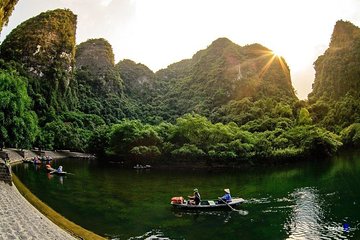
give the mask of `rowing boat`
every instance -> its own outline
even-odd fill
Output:
[[[51,172],[50,173],[50,174],[54,174],[58,175],[63,176],[67,175],[69,173],[62,171],[63,172],[59,172],[56,170]]]
[[[174,200],[173,201],[174,197],[171,202],[171,204],[174,208],[188,210],[196,210],[194,209],[201,210],[206,210],[226,208],[229,209],[229,206],[233,207],[239,205],[244,202],[244,198],[232,198],[232,201],[227,203],[227,204],[221,201],[217,200],[201,200],[200,204],[198,205],[190,204],[190,201],[185,200]],[[177,198],[181,199],[181,197]]]
[[[49,172],[57,171],[57,170],[51,167],[46,167],[46,171]]]

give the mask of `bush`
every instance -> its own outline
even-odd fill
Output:
[[[342,130],[340,134],[344,145],[355,146],[360,146],[360,123],[355,123],[353,124],[352,124],[348,127]]]

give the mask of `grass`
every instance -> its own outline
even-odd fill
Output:
[[[82,239],[101,240],[106,239],[92,232],[87,230],[76,224],[70,221],[58,213],[48,206],[34,195],[30,191],[13,173],[13,181],[15,185],[21,194],[36,208],[43,214],[53,222],[61,228],[68,232],[75,237]]]

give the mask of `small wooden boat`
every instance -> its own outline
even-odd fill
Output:
[[[221,200],[201,200],[201,201],[199,205],[189,204],[189,201],[185,200],[184,201],[182,197],[176,197],[172,198],[171,204],[174,208],[188,210],[205,210],[220,209],[222,209],[220,208],[232,210],[229,206],[233,207],[239,205],[245,201],[243,198],[232,198],[232,201],[227,203],[223,202],[219,201]]]
[[[67,172],[61,171],[63,172],[59,172],[56,170],[52,171],[51,170],[50,174],[56,174],[54,175],[64,176],[68,174]]]
[[[138,164],[133,167],[135,169],[150,169],[151,167],[151,165],[140,165]]]
[[[57,170],[51,167],[46,167],[46,171],[48,172],[52,172]]]

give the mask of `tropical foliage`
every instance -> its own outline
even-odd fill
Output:
[[[1,31],[3,26],[6,25],[7,25],[9,18],[10,17],[15,6],[17,4],[18,0],[2,0],[0,3],[0,33]]]
[[[26,148],[31,146],[35,139],[38,133],[38,121],[37,116],[34,111],[31,110],[31,100],[27,92],[27,80],[21,77],[14,71],[5,71],[0,69],[0,144],[7,146],[16,146],[20,148]]]
[[[237,164],[243,161],[289,160],[317,155],[326,156],[333,154],[343,145],[359,146],[360,99],[359,92],[359,29],[348,22],[340,22],[336,25],[329,49],[315,62],[316,76],[313,89],[308,101],[298,101],[291,83],[290,71],[284,59],[276,56],[267,48],[259,44],[240,46],[225,38],[216,39],[208,48],[199,51],[191,58],[173,64],[155,73],[142,64],[127,59],[115,64],[111,45],[104,39],[91,39],[75,47],[76,16],[70,10],[56,10],[43,13],[21,24],[2,42],[0,57],[0,141],[9,146],[88,151],[101,155],[113,155],[135,160],[148,159],[154,160],[204,161],[210,164]]]

